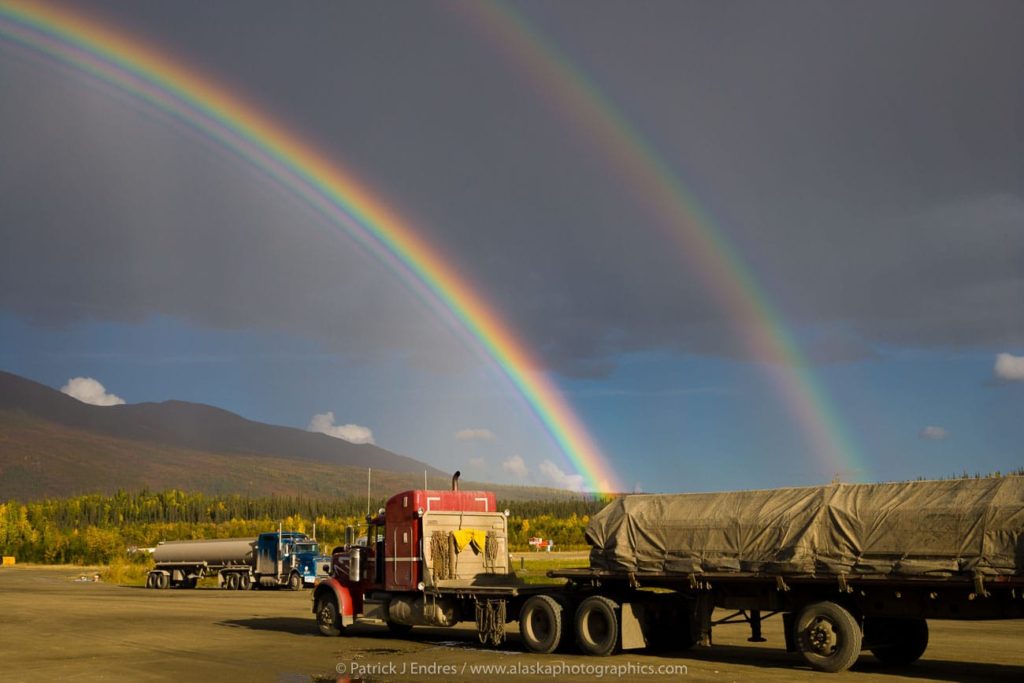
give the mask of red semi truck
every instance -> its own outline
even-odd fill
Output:
[[[753,642],[761,640],[761,620],[780,613],[785,623],[786,646],[816,669],[833,672],[848,669],[865,649],[887,665],[909,664],[920,657],[928,645],[927,619],[999,619],[1024,617],[1024,478],[831,486],[706,494],[640,495],[620,497],[591,519],[586,538],[592,547],[590,567],[549,572],[564,585],[527,585],[515,577],[508,554],[507,513],[497,511],[493,492],[409,490],[391,497],[376,516],[368,517],[367,541],[356,544],[354,532],[333,554],[331,576],[315,586],[312,608],[323,635],[342,635],[355,623],[383,624],[398,636],[417,626],[450,626],[475,619],[480,640],[497,646],[504,640],[506,623],[518,620],[523,645],[534,653],[550,653],[573,640],[584,654],[601,655],[636,648],[684,649],[698,644],[709,646],[715,624],[747,622]],[[734,611],[727,618],[714,620],[715,607]]]

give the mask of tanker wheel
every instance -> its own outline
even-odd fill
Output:
[[[597,656],[606,656],[611,654],[617,649],[619,642],[619,605],[611,599],[601,596],[592,596],[583,600],[575,614],[576,640],[581,650],[586,654]]]
[[[160,573],[156,576],[155,586],[159,589],[165,589],[169,587],[170,583],[170,577],[168,574]]]
[[[903,666],[911,664],[922,656],[928,646],[929,632],[926,620],[917,618],[871,619],[865,627],[868,631],[881,631],[879,635],[886,644],[871,648],[872,654],[884,664],[892,666]]]
[[[297,591],[302,589],[303,583],[302,579],[300,575],[296,573],[292,573],[289,577],[288,586],[290,590]]]
[[[412,625],[396,622],[388,619],[386,623],[391,634],[400,637],[408,635],[414,627]]]
[[[317,623],[320,633],[326,636],[340,636],[343,632],[344,628],[342,625],[335,596],[326,594],[317,599],[316,614]]]
[[[155,588],[155,573],[148,573],[146,581],[146,588],[151,589]]]
[[[226,576],[225,583],[227,590],[235,590],[238,588],[239,578],[237,573],[231,573]]]
[[[563,607],[552,597],[545,595],[535,595],[526,600],[521,610],[519,620],[519,630],[524,646],[530,651],[535,653],[546,654],[552,653],[561,643],[563,635]]]
[[[862,634],[860,626],[852,614],[841,605],[828,601],[809,604],[800,611],[794,623],[794,634],[797,648],[807,663],[814,668],[822,671],[835,673],[847,670],[859,658],[862,642]]]
[[[241,574],[239,580],[239,584],[238,588],[241,590],[250,590],[252,587],[252,580],[250,575],[246,574]]]

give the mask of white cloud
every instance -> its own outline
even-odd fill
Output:
[[[919,434],[919,438],[927,440],[945,440],[949,435],[948,431],[941,426],[929,425],[924,427]]]
[[[502,469],[516,477],[521,479],[525,479],[528,473],[528,469],[522,457],[518,455],[515,455],[502,462]]]
[[[582,475],[576,474],[568,474],[563,471],[550,460],[546,460],[539,466],[540,472],[557,487],[575,491],[583,491],[583,479]]]
[[[325,413],[314,415],[309,424],[308,431],[321,433],[356,444],[375,444],[372,431],[370,428],[354,424],[335,425],[335,416],[331,410]]]
[[[1024,356],[1019,357],[1008,353],[997,353],[994,369],[994,373],[997,378],[1004,381],[1024,381]]]
[[[455,433],[455,438],[460,441],[483,440],[494,440],[495,436],[494,433],[487,429],[479,428],[466,428]]]
[[[107,393],[104,386],[98,381],[92,378],[82,377],[71,378],[61,389],[62,392],[78,400],[88,404],[100,406],[109,406],[126,404],[124,399],[111,393]]]
[[[485,457],[469,457],[468,462],[470,467],[478,470],[483,468],[485,464]]]

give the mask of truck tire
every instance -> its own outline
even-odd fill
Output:
[[[798,614],[794,622],[794,642],[806,662],[814,669],[833,673],[847,670],[859,658],[862,642],[862,631],[855,617],[845,608],[828,600],[805,606]]]
[[[156,573],[151,572],[147,575],[146,584],[146,589],[155,589],[155,581]]]
[[[227,590],[237,590],[239,582],[239,577],[237,573],[229,573],[225,578],[225,585]]]
[[[531,652],[542,654],[552,653],[561,643],[563,635],[563,607],[552,597],[545,595],[535,595],[526,600],[521,610],[519,618],[519,630],[524,646]]]
[[[615,601],[603,596],[590,596],[581,602],[575,615],[576,642],[585,654],[596,656],[606,656],[611,654],[618,648],[620,631],[619,613],[620,607]]]
[[[170,584],[170,575],[165,573],[161,572],[157,573],[155,581],[155,587],[159,589],[167,589]]]
[[[316,615],[317,623],[320,633],[326,636],[341,636],[345,628],[341,623],[338,606],[336,599],[333,595],[327,593],[318,598],[316,609]]]
[[[243,590],[247,591],[252,588],[252,580],[250,574],[241,574],[239,580],[239,590]]]
[[[288,586],[290,590],[297,591],[302,589],[303,585],[302,577],[296,573],[292,573],[289,577],[288,582]]]
[[[872,640],[879,640],[885,644],[870,648],[872,653],[882,663],[891,666],[903,666],[911,664],[923,655],[928,646],[929,632],[926,620],[918,618],[873,618],[865,626],[865,630],[872,635]]]

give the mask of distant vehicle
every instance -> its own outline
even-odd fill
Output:
[[[711,646],[712,626],[724,623],[748,623],[752,641],[762,641],[761,620],[781,613],[787,651],[796,652],[814,669],[836,673],[850,667],[865,649],[886,666],[909,665],[928,648],[928,619],[1024,619],[1024,477],[883,484],[835,484],[829,486],[701,494],[621,496],[591,518],[585,535],[591,547],[590,567],[549,571],[549,576],[567,580],[564,585],[527,585],[514,575],[508,554],[506,513],[496,512],[493,492],[448,490],[409,490],[391,497],[376,516],[367,516],[370,544],[357,544],[351,526],[345,547],[334,550],[331,577],[316,584],[312,610],[323,635],[342,635],[357,623],[385,625],[398,637],[416,626],[450,626],[475,619],[481,642],[502,643],[507,622],[518,620],[522,643],[531,652],[546,654],[573,640],[583,653],[600,656],[623,650],[651,647],[681,650],[697,645]],[[715,607],[734,611],[727,619],[713,620]]]
[[[303,533],[284,531],[261,533],[258,537],[159,542],[152,554],[156,567],[147,576],[147,588],[161,589],[170,587],[194,588],[200,578],[216,575],[220,588],[247,590],[251,588],[287,587],[295,591],[315,582],[319,566],[322,577],[324,564],[329,562],[328,558],[320,556],[318,543]]]

